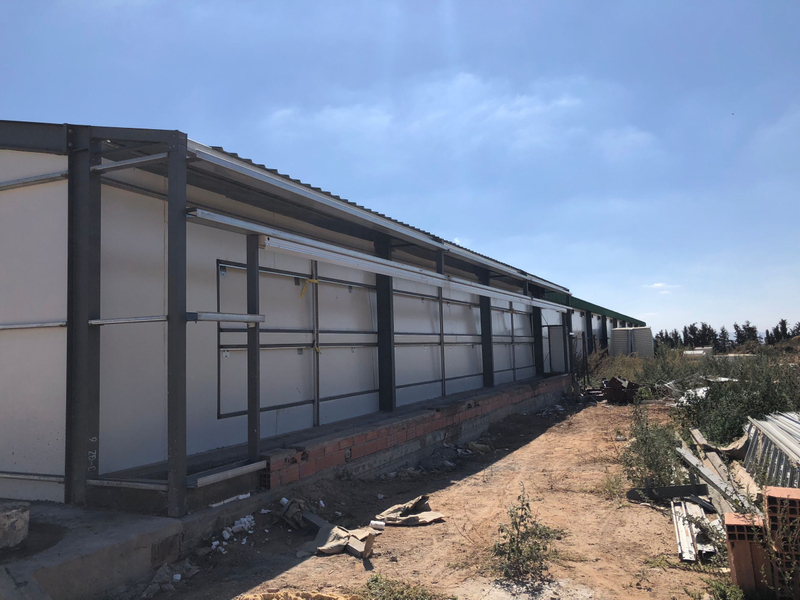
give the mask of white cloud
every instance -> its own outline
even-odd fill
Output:
[[[681,285],[675,285],[664,283],[655,283],[651,284],[644,284],[643,287],[656,290],[666,291],[669,289],[679,288]]]
[[[434,79],[407,83],[391,94],[364,89],[350,95],[354,101],[307,108],[293,106],[272,108],[262,122],[266,134],[278,143],[294,140],[300,143],[339,147],[357,159],[383,170],[400,168],[399,163],[429,162],[432,153],[438,161],[443,157],[461,158],[474,152],[478,158],[487,157],[512,160],[530,159],[532,154],[576,149],[598,153],[610,161],[623,162],[657,143],[654,135],[631,125],[622,124],[609,127],[603,109],[614,102],[620,91],[601,82],[586,82],[580,79],[538,80],[521,89],[512,88],[506,81],[485,79],[468,72]]]

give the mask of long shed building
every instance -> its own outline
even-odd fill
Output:
[[[175,131],[0,121],[0,497],[102,504],[122,493],[163,498],[163,512],[177,516],[187,511],[187,494],[206,484],[216,491],[202,501],[217,499],[234,489],[223,482],[266,471],[258,486],[274,485],[278,466],[267,450],[292,448],[293,440],[371,415],[374,422],[446,397],[464,398],[467,391],[533,381],[571,371],[572,353],[607,344],[609,327],[644,323],[573,298],[565,287],[474,252],[218,148],[202,145]],[[300,472],[309,456],[286,457],[285,483],[296,460]]]

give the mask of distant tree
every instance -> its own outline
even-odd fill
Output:
[[[752,325],[749,320],[744,323],[742,328],[744,332],[745,342],[748,341],[761,342],[759,334],[756,326]]]
[[[727,352],[730,346],[730,342],[729,335],[727,328],[723,325],[720,329],[715,346],[715,350],[718,352],[725,353]]]
[[[716,346],[717,334],[716,330],[705,322],[701,322],[701,325],[697,335],[697,344],[702,347],[712,347]]]
[[[789,329],[787,319],[781,319],[777,325],[773,327],[771,332],[768,330],[765,336],[765,342],[768,344],[774,344],[780,341],[788,339],[792,337]]]
[[[800,334],[800,322],[799,322],[795,324],[790,333],[791,337],[799,336]]]
[[[680,334],[677,329],[673,329],[670,335],[671,343],[671,347],[676,348],[681,347],[681,339]]]
[[[736,322],[733,324],[735,334],[734,341],[735,345],[739,346],[745,343],[746,339],[744,328],[739,326]]]

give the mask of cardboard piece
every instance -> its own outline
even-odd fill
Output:
[[[407,503],[395,505],[375,517],[375,520],[384,521],[386,525],[405,526],[425,525],[444,519],[444,515],[430,509],[429,498],[427,495],[422,495]]]

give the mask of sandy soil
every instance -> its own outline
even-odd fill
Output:
[[[268,592],[290,589],[334,595],[350,593],[374,573],[425,585],[436,591],[464,598],[498,599],[519,598],[673,599],[687,597],[684,590],[698,591],[704,587],[699,573],[649,566],[660,557],[675,558],[676,544],[670,518],[653,508],[605,498],[597,491],[609,474],[619,472],[618,456],[621,444],[613,440],[617,431],[627,432],[630,408],[578,403],[561,416],[515,415],[494,426],[484,440],[491,444],[495,452],[459,460],[456,468],[448,473],[428,474],[414,480],[361,481],[337,479],[299,488],[294,495],[316,505],[322,499],[326,507],[317,512],[328,520],[351,529],[363,525],[384,509],[424,493],[430,494],[432,508],[447,515],[445,522],[414,528],[390,528],[376,539],[374,556],[365,562],[348,555],[296,559],[298,546],[314,537],[314,533],[293,531],[270,515],[256,515],[258,524],[254,534],[229,542],[227,556],[217,553],[195,560],[202,570],[175,592],[157,597],[187,600],[230,600],[237,597],[258,599]],[[550,564],[551,582],[538,591],[508,589],[496,583],[487,567],[489,549],[496,538],[498,523],[505,519],[505,507],[515,501],[524,483],[540,521],[566,532],[555,544],[558,555]],[[666,409],[653,407],[654,417]]]

